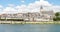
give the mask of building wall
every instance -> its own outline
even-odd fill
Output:
[[[51,14],[45,13],[43,14],[42,12],[41,14],[37,12],[38,13],[25,13],[13,14],[2,15],[1,18],[13,19],[11,18],[15,19],[13,18],[20,19],[24,19],[24,20],[28,19],[30,21],[44,21],[42,20],[47,21],[52,20],[53,16],[53,14],[49,15]]]

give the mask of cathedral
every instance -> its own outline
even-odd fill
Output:
[[[45,11],[43,8],[43,6],[40,7],[40,12],[32,12],[34,13],[30,12],[26,13],[22,13],[10,14],[4,14],[0,15],[1,18],[6,19],[23,19],[25,21],[53,21],[53,18],[54,14],[53,10],[49,11]]]
[[[53,10],[49,11],[51,10],[48,11],[44,10],[43,6],[41,6],[40,9],[40,13],[41,21],[53,21],[53,18],[54,14]]]
[[[29,21],[53,21],[53,18],[54,14],[53,10],[49,11],[45,11],[43,8],[43,6],[40,7],[40,12],[28,13],[27,13]],[[26,18],[25,19],[26,21]]]

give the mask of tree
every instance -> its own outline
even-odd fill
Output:
[[[58,15],[59,17],[59,12],[55,13],[56,18]]]
[[[60,21],[60,12],[56,12],[55,15],[56,16],[52,19],[55,21]]]

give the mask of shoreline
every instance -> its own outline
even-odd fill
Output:
[[[50,21],[46,22],[47,21],[43,22],[42,21],[40,22],[29,22],[17,21],[0,21],[0,24],[60,24],[60,20],[59,22],[54,21]]]

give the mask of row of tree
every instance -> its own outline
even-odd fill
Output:
[[[60,12],[56,12],[54,17],[53,20],[56,21],[60,21]]]
[[[0,19],[0,21],[25,21],[22,19]]]

